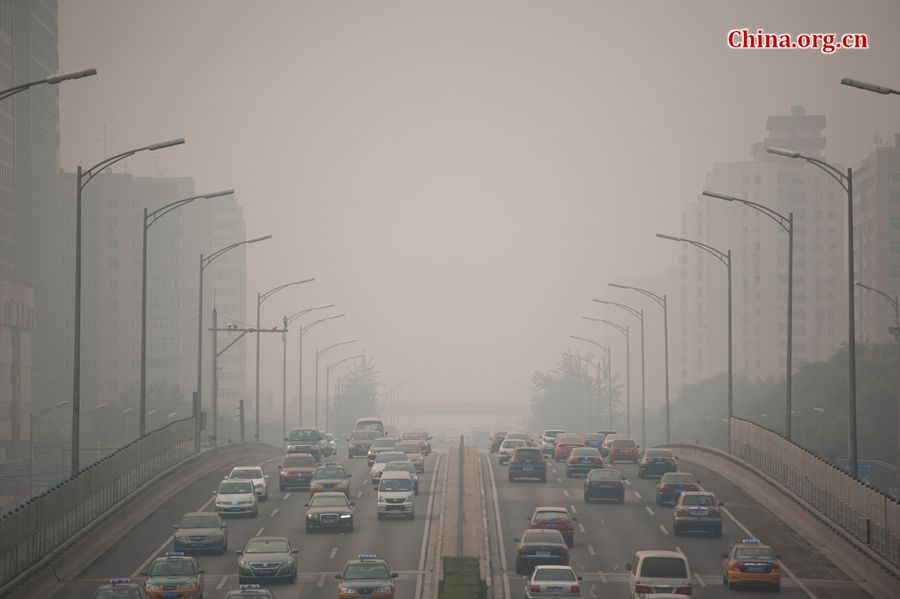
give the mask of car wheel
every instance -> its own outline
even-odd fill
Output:
[[[591,502],[590,497],[586,494],[584,494],[583,498],[585,503],[589,503]]]
[[[722,536],[722,528],[720,527],[714,532],[714,536],[717,538],[721,538]]]
[[[262,502],[263,501],[268,501],[269,496],[267,492],[261,497]]]
[[[660,496],[659,493],[656,497],[656,503],[658,506],[662,506],[663,504]]]
[[[546,475],[544,475],[539,479],[541,483],[546,483],[547,479]]]
[[[728,585],[727,584],[729,590],[737,590],[738,586],[736,583],[729,582]]]
[[[620,504],[624,504],[625,500],[624,495],[618,498],[618,503]]]
[[[723,586],[727,586],[728,584],[727,576],[724,574],[723,573],[722,582]]]
[[[775,592],[780,592],[781,590],[781,586],[780,582],[772,586],[772,591]]]
[[[380,513],[376,515],[378,520],[382,520],[384,519],[384,515]]]
[[[524,574],[523,568],[519,560],[517,558],[515,566],[515,570],[516,574]]]
[[[570,539],[566,539],[565,541],[567,546],[570,548],[574,547],[574,538]]]
[[[259,512],[258,508],[259,507],[255,508],[252,514],[252,515],[254,518],[257,517]]]

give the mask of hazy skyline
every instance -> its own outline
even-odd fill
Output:
[[[749,159],[750,146],[764,137],[766,118],[797,105],[828,118],[826,157],[852,166],[874,148],[874,140],[900,131],[897,101],[840,86],[841,76],[900,86],[894,65],[900,53],[900,4],[886,0],[849,6],[842,2],[720,2],[616,4],[604,2],[192,2],[123,2],[92,0],[59,4],[59,70],[95,67],[100,76],[60,88],[61,166],[67,170],[101,159],[105,124],[111,152],[175,137],[188,139],[184,147],[128,161],[127,170],[138,175],[193,176],[200,192],[234,187],[244,210],[248,235],[272,234],[275,239],[248,249],[248,296],[293,279],[316,276],[317,282],[280,293],[264,305],[264,325],[311,305],[334,302],[348,317],[317,328],[306,340],[306,365],[312,366],[315,348],[354,336],[360,343],[329,355],[330,361],[365,350],[376,359],[384,384],[415,381],[403,395],[428,400],[520,401],[531,395],[521,384],[536,369],[552,368],[572,332],[619,344],[619,336],[582,322],[581,314],[609,315],[590,301],[592,297],[637,301],[606,289],[609,280],[662,276],[678,255],[655,232],[679,233],[681,209],[697,196],[713,163]],[[724,44],[727,30],[742,27],[778,32],[867,32],[872,48],[825,55],[815,50],[731,50]],[[264,339],[263,393],[280,397],[280,343]],[[648,316],[648,406],[660,404],[661,361],[652,354]],[[296,363],[296,339],[289,346],[289,364]],[[253,381],[252,350],[247,379]]]

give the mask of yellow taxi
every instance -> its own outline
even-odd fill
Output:
[[[144,586],[146,594],[153,599],[199,599],[203,596],[204,584],[204,571],[199,566],[195,558],[186,555],[182,552],[167,552],[164,556],[155,559],[149,568],[141,573],[146,579]]]
[[[342,465],[332,462],[326,462],[315,470],[312,476],[310,484],[310,497],[320,492],[340,492],[345,494],[349,499],[350,495],[350,482],[349,478],[353,475],[347,473]]]
[[[778,556],[771,547],[762,544],[756,539],[745,539],[733,545],[730,551],[722,554],[723,562],[723,582],[731,591],[741,586],[765,586],[779,592],[781,585],[781,570]]]
[[[348,561],[342,573],[334,575],[340,582],[338,588],[338,599],[359,599],[363,597],[370,599],[394,599],[395,595],[394,579],[399,575],[393,572],[387,562],[373,554],[358,555],[358,559]]]
[[[113,578],[109,584],[99,586],[92,599],[148,599],[141,585],[132,581],[128,578]]]

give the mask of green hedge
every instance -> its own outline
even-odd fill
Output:
[[[439,599],[487,599],[487,588],[485,583],[480,577],[480,567],[478,559],[471,557],[443,557],[443,578],[440,582],[439,589]]]

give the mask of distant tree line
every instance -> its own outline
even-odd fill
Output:
[[[360,365],[355,362],[349,373],[343,377],[331,403],[328,419],[330,431],[348,432],[352,430],[356,420],[361,417],[379,415],[377,394],[379,384],[378,374],[374,367],[374,359],[370,358]]]

